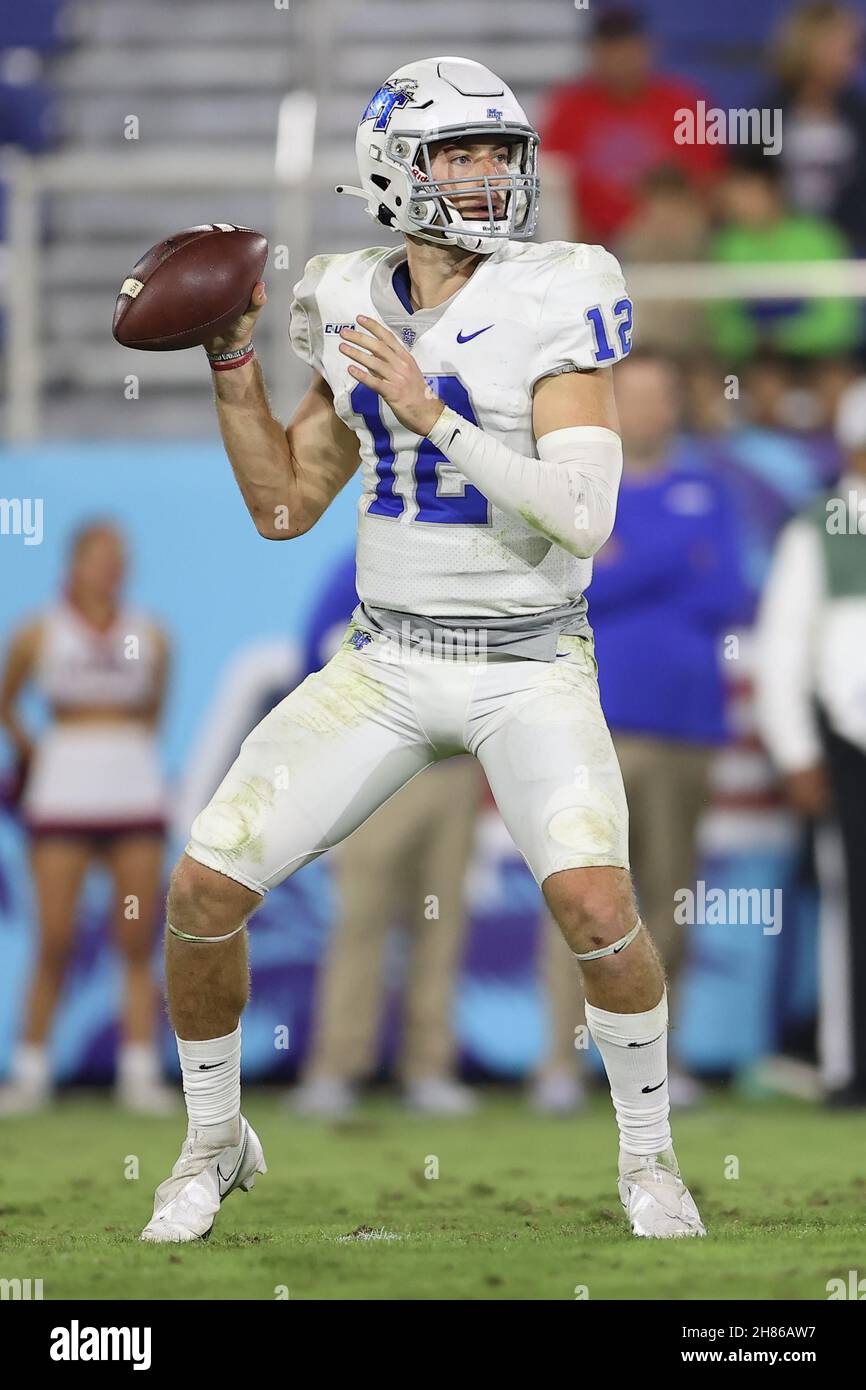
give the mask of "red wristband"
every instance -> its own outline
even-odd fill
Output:
[[[207,354],[212,371],[226,371],[245,365],[252,360],[255,355],[254,345],[250,343],[246,347],[225,353]]]

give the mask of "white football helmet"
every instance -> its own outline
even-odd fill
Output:
[[[502,239],[529,239],[535,230],[539,198],[537,159],[539,137],[509,88],[484,65],[458,57],[426,58],[401,67],[377,90],[363,113],[356,138],[356,152],[362,188],[339,185],[336,191],[366,198],[368,214],[377,222],[434,243],[445,241],[472,252],[489,254]],[[447,138],[500,136],[510,148],[508,171],[492,176],[474,174],[464,179],[448,179],[446,191],[432,176],[430,145]],[[486,194],[487,218],[463,217],[450,196],[460,193],[460,183]]]

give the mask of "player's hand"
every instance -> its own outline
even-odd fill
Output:
[[[231,351],[237,348],[244,347],[251,341],[256,321],[266,301],[265,286],[264,282],[257,282],[253,289],[250,302],[245,311],[225,333],[204,343],[207,352],[212,353]]]
[[[819,765],[787,775],[784,779],[784,788],[788,801],[800,814],[813,819],[820,819],[828,810],[831,798],[828,781],[824,767]]]
[[[355,379],[366,383],[385,400],[400,422],[408,429],[422,436],[427,434],[445,407],[428,385],[415,360],[392,332],[368,316],[357,315],[360,330],[342,329],[340,351],[357,365],[349,365],[348,371]]]

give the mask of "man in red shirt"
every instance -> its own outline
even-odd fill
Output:
[[[636,209],[645,176],[662,165],[676,165],[698,183],[709,179],[723,164],[723,150],[717,145],[675,143],[676,112],[684,107],[694,111],[701,94],[683,81],[654,75],[652,50],[641,16],[629,8],[606,9],[594,27],[590,74],[582,81],[553,91],[542,126],[542,148],[546,156],[556,156],[569,176],[573,198],[573,226],[560,234],[591,243],[613,244],[621,227]]]

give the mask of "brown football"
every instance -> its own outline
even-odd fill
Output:
[[[113,337],[125,347],[156,351],[168,351],[190,348],[221,335],[246,309],[255,283],[261,279],[269,250],[265,237],[252,229],[226,224],[204,224],[175,233],[147,251],[124,281],[117,298],[112,325]]]

